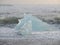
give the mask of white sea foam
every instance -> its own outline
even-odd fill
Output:
[[[5,38],[9,37],[7,38],[10,38],[12,37],[13,39],[15,35],[15,38],[19,37],[18,38],[28,39],[32,39],[30,38],[35,39],[37,39],[44,38],[42,39],[47,38],[51,38],[56,39],[60,39],[60,31],[48,31],[36,32],[32,32],[32,34],[28,35],[27,35],[20,37],[22,35],[17,35],[15,32],[15,30],[7,27],[1,27],[0,30],[0,37],[3,38],[1,37]]]

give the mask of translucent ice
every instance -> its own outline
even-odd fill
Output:
[[[32,26],[31,15],[24,15],[24,17],[21,21],[20,19],[19,22],[16,27],[15,29],[18,31],[18,34],[31,34],[32,28]]]
[[[20,34],[31,34],[32,30],[34,32],[35,31],[36,32],[43,31],[47,31],[52,30],[52,27],[46,23],[39,19],[35,17],[30,14],[26,15],[28,14],[25,14],[23,19],[19,20],[19,22],[16,27],[17,28],[15,28],[19,35]]]

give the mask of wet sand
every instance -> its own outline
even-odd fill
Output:
[[[60,39],[58,40],[59,39],[54,39],[48,38],[50,39],[0,39],[0,45],[60,45]]]
[[[60,45],[60,31],[48,31],[46,32],[45,30],[44,32],[36,33],[36,34],[35,33],[33,33],[34,35],[27,35],[27,36],[25,35],[25,36],[19,36],[19,35],[17,35],[14,33],[14,30],[11,31],[9,29],[7,29],[8,31],[5,30],[3,31],[2,30],[0,31],[1,33],[0,33],[0,45]],[[36,34],[38,34],[36,35]],[[5,28],[4,28],[5,29]],[[13,35],[12,35],[13,34]],[[25,36],[26,36],[26,37]],[[12,38],[13,37],[13,38]]]

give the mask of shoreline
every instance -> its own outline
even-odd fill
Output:
[[[39,38],[41,39],[20,39],[22,40],[18,39],[0,39],[0,44],[3,45],[60,45],[59,41],[60,43],[60,38],[59,40],[55,39],[43,39]]]

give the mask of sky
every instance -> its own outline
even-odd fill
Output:
[[[60,0],[0,0],[0,4],[60,4]]]

